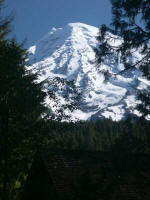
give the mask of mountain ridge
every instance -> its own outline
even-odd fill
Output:
[[[122,119],[128,115],[139,115],[138,111],[135,108],[138,102],[136,99],[136,89],[140,87],[142,89],[150,86],[149,82],[143,78],[141,72],[137,69],[131,72],[127,72],[121,76],[121,74],[116,77],[111,77],[106,84],[103,71],[118,72],[122,69],[121,63],[116,63],[114,56],[111,60],[106,60],[104,64],[98,68],[96,62],[94,49],[98,47],[98,42],[96,38],[99,32],[98,28],[88,25],[80,23],[69,23],[63,28],[52,28],[50,32],[47,34],[38,42],[28,50],[30,67],[33,73],[39,72],[38,82],[47,80],[44,85],[44,89],[47,93],[46,104],[51,110],[55,119],[59,118],[63,120],[75,121],[82,120],[87,120],[101,118],[111,118],[116,121]],[[134,57],[140,56],[137,51]]]

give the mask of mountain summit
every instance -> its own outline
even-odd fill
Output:
[[[79,120],[87,120],[105,117],[106,118],[111,118],[114,120],[120,120],[128,115],[139,115],[138,111],[135,110],[135,107],[138,102],[136,99],[136,89],[142,89],[150,86],[149,82],[142,77],[142,73],[138,69],[131,72],[128,72],[112,77],[106,83],[103,71],[115,72],[114,73],[118,72],[122,69],[122,65],[114,58],[107,60],[104,65],[98,68],[96,62],[94,48],[97,48],[98,42],[96,38],[98,35],[99,29],[95,27],[80,23],[69,23],[63,28],[54,28],[33,46],[29,48],[29,61],[33,73],[38,72],[39,76],[38,81],[44,81],[44,89],[47,93],[46,103],[53,114],[54,118],[59,118],[59,119],[76,121]],[[140,56],[137,51],[134,56]]]

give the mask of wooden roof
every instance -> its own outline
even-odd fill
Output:
[[[44,149],[39,153],[42,160],[55,187],[59,200],[67,200],[91,199],[91,200],[98,199],[105,200],[109,199],[114,200],[137,200],[144,199],[148,200],[150,196],[150,161],[149,156],[145,155],[136,155],[128,156],[126,163],[124,158],[124,163],[122,163],[121,156],[113,155],[109,153],[94,151],[89,152],[85,151],[56,150],[55,150],[53,149]]]

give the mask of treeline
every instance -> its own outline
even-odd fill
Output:
[[[38,74],[34,75],[28,70],[26,60],[28,56],[26,51],[22,45],[18,44],[15,39],[7,39],[7,35],[10,30],[10,24],[11,20],[9,17],[5,19],[1,16],[1,10],[3,7],[3,0],[0,0],[0,200],[16,200],[20,199],[20,195],[22,190],[36,151],[43,147],[47,146],[51,148],[69,149],[92,150],[133,153],[150,153],[150,138],[149,134],[150,126],[150,121],[140,120],[133,123],[129,121],[114,122],[110,120],[101,120],[94,122],[62,123],[48,120],[46,113],[46,109],[44,105],[44,101],[46,96],[42,89],[43,85],[36,82]]]
[[[34,129],[28,130],[29,137],[25,137],[21,143],[13,143],[13,149],[9,145],[9,149],[10,154],[8,158],[9,166],[7,166],[7,198],[10,199],[18,200],[22,191],[36,151],[40,151],[40,149],[44,147],[62,149],[67,149],[95,151],[109,152],[113,155],[119,154],[125,158],[126,155],[134,153],[139,154],[143,153],[150,154],[150,136],[149,132],[150,128],[150,122],[145,120],[140,120],[133,122],[127,121],[114,122],[108,119],[103,120],[99,120],[94,122],[90,121],[91,122],[63,123],[54,121],[46,120],[39,120]],[[0,173],[0,177],[2,178],[4,174],[3,164],[2,162]],[[3,179],[0,179],[0,189],[3,189]],[[18,140],[20,140],[17,135]]]
[[[70,149],[101,151],[111,151],[115,149],[119,151],[121,150],[135,153],[150,153],[150,136],[149,132],[150,128],[150,122],[145,120],[138,120],[134,122],[130,122],[129,120],[124,121],[114,122],[108,119],[103,120],[99,120],[94,122],[92,121],[88,122],[68,123],[61,123],[52,121],[52,122],[47,121],[43,127],[42,132],[43,130],[42,136],[44,140],[39,140],[39,147],[43,145],[45,146],[47,145],[51,147],[51,148]]]

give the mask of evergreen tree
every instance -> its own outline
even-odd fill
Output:
[[[37,75],[32,75],[27,69],[27,65],[26,61],[27,55],[26,50],[14,40],[7,40],[6,36],[9,31],[9,26],[10,22],[9,18],[3,20],[0,16],[0,195],[2,198],[2,200],[6,200],[13,199],[15,195],[15,188],[18,188],[17,181],[18,181],[19,185],[24,174],[22,172],[23,170],[27,170],[27,166],[29,163],[26,159],[28,158],[32,150],[33,142],[35,143],[39,134],[37,128],[37,124],[41,121],[41,116],[45,109],[43,102],[45,97],[45,93],[41,91],[43,85],[36,83]],[[3,1],[0,1],[0,9],[2,6]]]
[[[4,1],[2,0],[0,0],[0,40],[4,39],[10,31],[10,23],[12,19],[12,18],[13,17],[9,16],[4,19],[2,16],[2,12],[1,14],[3,7],[3,5]]]
[[[100,47],[96,50],[97,62],[100,63],[104,62],[105,59],[110,59],[110,56],[115,55],[116,57],[120,56],[120,62],[126,67],[118,74],[121,74],[128,70],[134,70],[135,68],[139,68],[147,79],[150,80],[150,48],[149,44],[150,38],[150,0],[111,0],[112,6],[112,16],[113,14],[112,23],[112,28],[107,27],[104,25],[102,25],[98,39],[100,42]],[[137,90],[138,94],[138,99],[142,101],[142,103],[138,105],[138,109],[144,117],[150,115],[150,92],[149,88],[147,89],[143,89],[142,92]],[[138,50],[142,56],[137,59],[135,63],[133,60],[133,52]],[[121,43],[117,47],[115,44],[114,47],[110,41],[120,40],[123,39]],[[104,73],[109,76],[106,77],[109,78],[110,74],[106,72]]]

